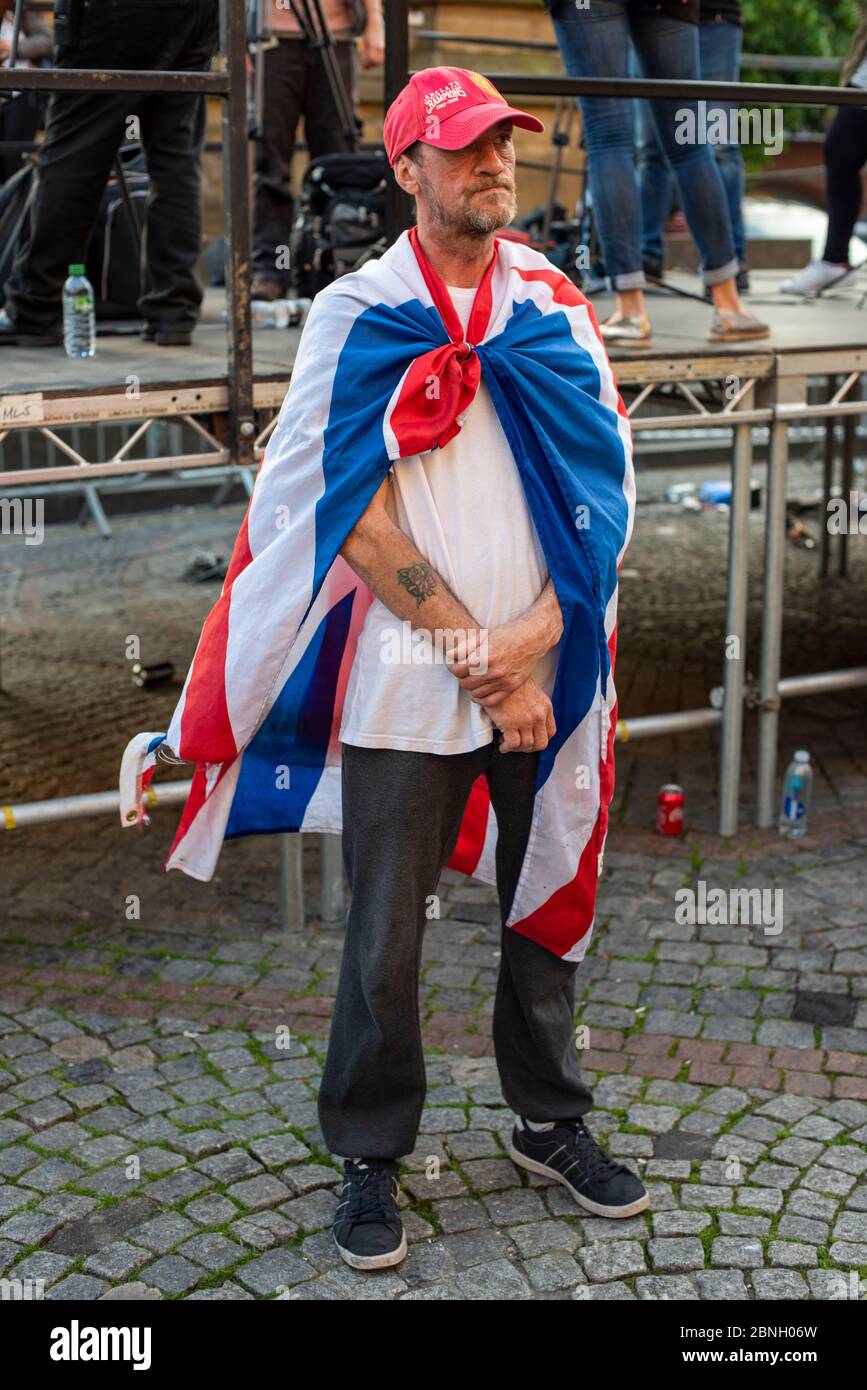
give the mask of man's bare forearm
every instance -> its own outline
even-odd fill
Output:
[[[553,583],[549,577],[538,599],[514,621],[525,624],[544,652],[550,649],[560,640],[563,630],[562,613]]]
[[[351,532],[340,552],[350,566],[388,609],[403,621],[409,621],[414,628],[432,632],[437,629],[465,631],[468,635],[481,633],[481,626],[466,607],[452,592],[443,579],[409,538],[384,511]]]

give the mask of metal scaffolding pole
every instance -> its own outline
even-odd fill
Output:
[[[224,223],[226,242],[225,280],[228,300],[229,341],[228,345],[229,447],[233,462],[239,466],[254,464],[255,413],[253,403],[253,368],[250,296],[251,234],[249,211],[249,191],[246,71],[246,17],[243,5],[232,0],[220,0],[220,36],[227,69],[228,95],[222,104],[222,137],[224,180]]]
[[[756,824],[760,827],[772,826],[775,815],[777,747],[780,703],[779,685],[781,664],[785,547],[785,501],[788,454],[788,437],[786,420],[776,417],[771,427],[768,458],[765,515],[764,580],[759,693]],[[775,394],[780,391],[779,381],[774,383]]]
[[[747,629],[749,520],[752,456],[752,425],[739,424],[734,426],[734,451],[732,467],[732,496],[729,523],[727,614],[725,641],[724,694],[720,748],[720,810],[719,833],[725,836],[736,834],[738,826],[742,744],[744,677]],[[750,409],[754,392],[752,385],[743,395],[743,409]]]

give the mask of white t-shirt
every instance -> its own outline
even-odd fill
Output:
[[[518,469],[483,379],[457,435],[442,448],[395,462],[385,503],[389,514],[482,627],[491,628],[519,616],[537,600],[547,582],[548,568],[526,501]],[[346,693],[339,736],[342,742],[368,747],[451,754],[472,750],[493,740],[495,726],[489,714],[466,692],[444,663],[444,642],[427,641],[374,597],[360,632]],[[556,645],[539,660],[532,674],[547,694],[553,691],[558,649]],[[475,288],[448,288],[465,332],[476,292]]]

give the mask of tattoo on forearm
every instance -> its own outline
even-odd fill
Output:
[[[437,576],[428,565],[422,562],[411,565],[397,570],[397,580],[416,600],[417,608],[427,598],[431,597],[437,590]]]

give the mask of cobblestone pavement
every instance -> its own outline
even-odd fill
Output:
[[[589,1125],[608,1149],[640,1172],[652,1195],[650,1211],[624,1222],[587,1218],[563,1188],[518,1170],[505,1155],[513,1118],[502,1102],[489,1030],[501,929],[490,889],[448,872],[441,886],[441,917],[427,926],[420,997],[430,1086],[417,1148],[403,1163],[402,1198],[411,1254],[396,1270],[362,1275],[336,1259],[329,1228],[341,1168],[318,1132],[316,1101],[344,930],[319,920],[319,843],[305,841],[308,918],[303,930],[284,932],[277,919],[278,842],[269,836],[228,842],[210,884],[160,872],[180,813],[158,809],[148,831],[122,831],[113,817],[45,825],[0,836],[0,1277],[43,1282],[46,1299],[153,1298],[838,1299],[861,1295],[867,1271],[867,755],[864,692],[784,705],[780,747],[810,747],[818,781],[808,837],[796,843],[747,828],[726,842],[715,835],[716,733],[622,745],[596,933],[578,975],[582,1062],[596,1098]],[[123,743],[136,730],[164,728],[178,688],[140,692],[130,683],[125,638],[140,635],[144,661],[171,659],[182,676],[215,589],[179,578],[194,549],[228,549],[241,515],[238,507],[118,521],[108,543],[68,526],[49,531],[43,547],[6,546],[0,558],[3,692],[0,696],[0,803],[112,788]],[[618,684],[624,716],[702,705],[721,676],[726,521],[720,514],[687,515],[658,503],[642,513],[623,576]],[[784,674],[852,665],[865,659],[867,546],[851,544],[851,578],[815,583],[815,555],[788,548]],[[679,888],[783,892],[784,926],[678,922]],[[650,833],[657,785],[673,779],[686,785],[688,824],[683,840],[661,841]],[[753,725],[748,717],[743,792],[746,828],[752,795]],[[752,587],[748,667],[755,668],[759,591]],[[761,531],[752,517],[752,573],[760,573]]]
[[[610,850],[596,933],[578,975],[582,1062],[595,1094],[590,1126],[607,1148],[641,1174],[652,1196],[650,1211],[623,1222],[586,1217],[562,1187],[518,1170],[505,1155],[513,1118],[502,1102],[489,1030],[500,931],[492,889],[445,871],[440,916],[427,928],[421,994],[430,1088],[417,1147],[402,1163],[402,1205],[411,1253],[397,1269],[376,1274],[353,1272],[336,1257],[329,1231],[340,1168],[320,1137],[315,1101],[341,950],[342,928],[313,922],[293,934],[275,927],[270,902],[275,841],[232,843],[232,873],[203,886],[174,873],[155,883],[152,858],[165,849],[175,818],[165,815],[123,855],[107,828],[88,839],[82,857],[101,864],[105,896],[78,897],[85,869],[59,899],[49,860],[70,861],[69,827],[35,830],[37,874],[29,920],[21,897],[6,918],[0,950],[0,1258],[4,1278],[45,1280],[44,1298],[343,1299],[837,1299],[858,1296],[867,1267],[867,837],[854,829],[817,851],[769,840],[750,860],[721,846],[713,860],[681,845]],[[678,925],[675,892],[702,881],[717,888],[783,889],[784,925]],[[118,925],[109,903],[121,884],[124,894],[142,893],[141,918]],[[307,849],[311,904],[316,904],[316,848]],[[153,911],[167,884],[175,891],[174,912]]]

